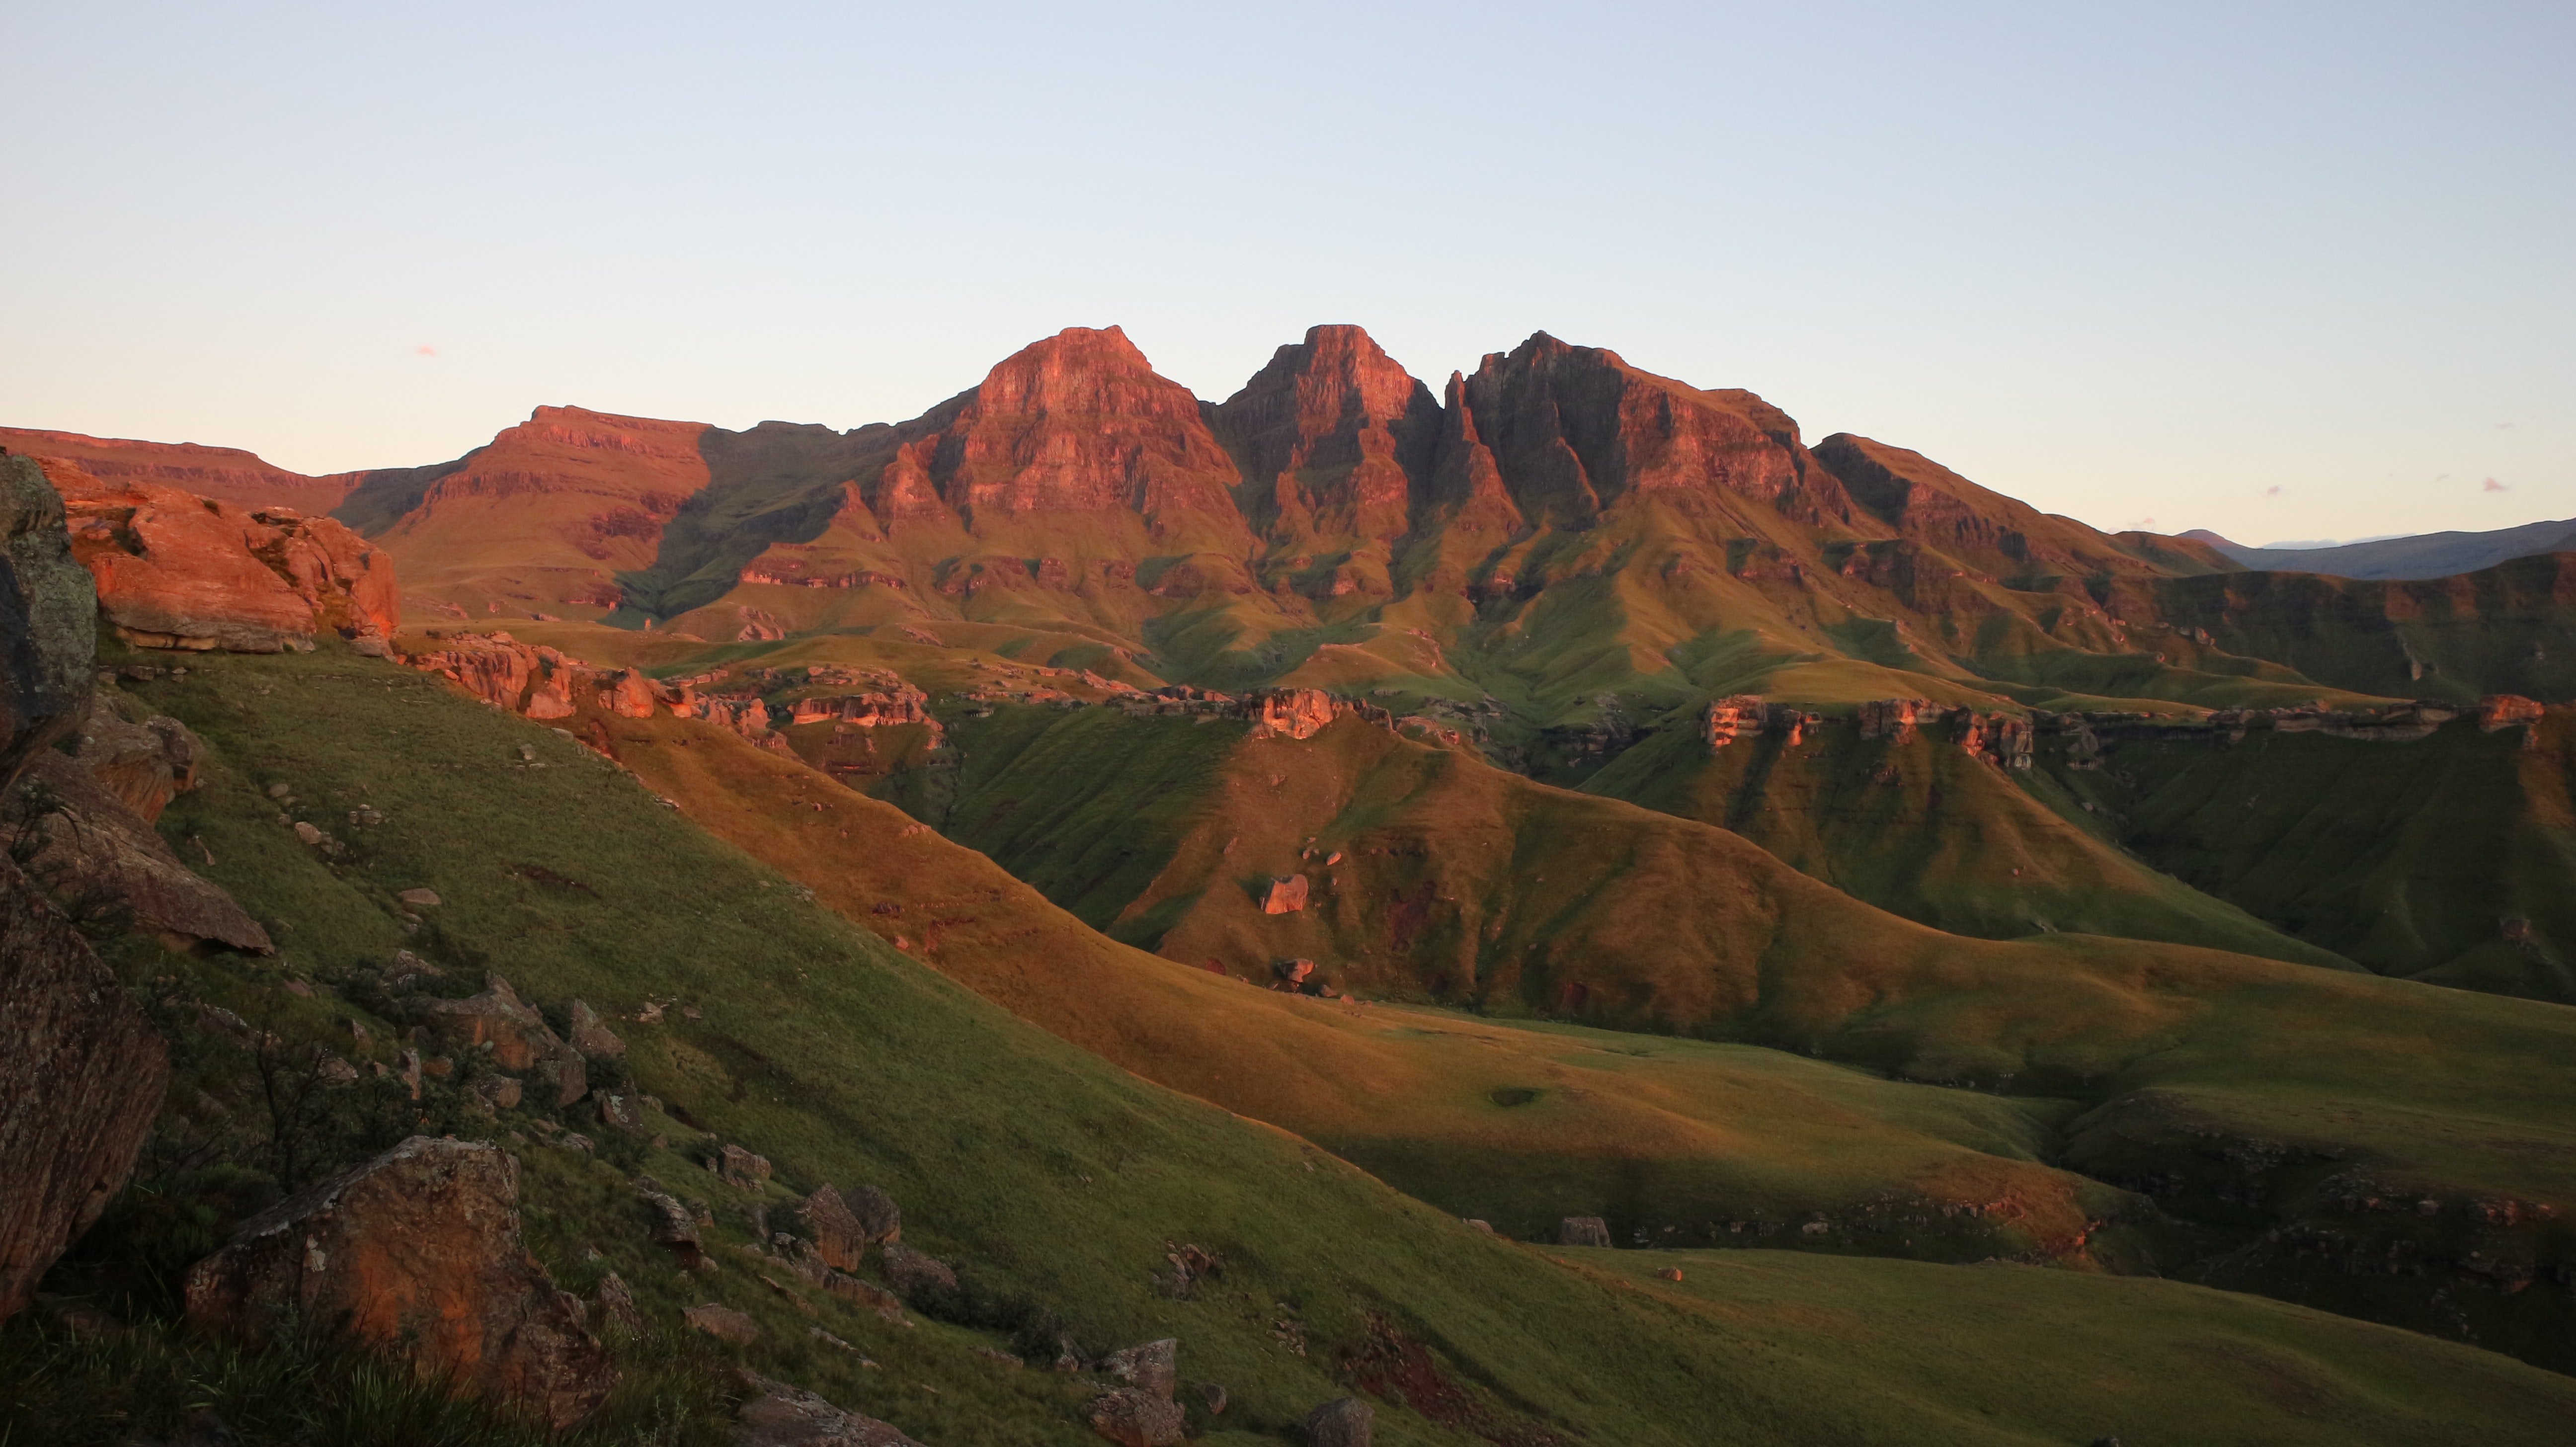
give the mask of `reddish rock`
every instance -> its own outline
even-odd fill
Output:
[[[169,1071],[166,1047],[152,1025],[70,922],[6,858],[0,858],[0,1160],[8,1164],[0,1173],[0,1321],[26,1305],[43,1273],[96,1218],[129,1176],[160,1104]]]
[[[919,1447],[918,1443],[885,1422],[837,1408],[818,1395],[744,1371],[741,1376],[755,1394],[739,1408],[735,1447]]]
[[[772,1176],[772,1167],[769,1161],[737,1145],[727,1144],[720,1148],[717,1164],[720,1176],[729,1183],[742,1189],[759,1191]]]
[[[521,1243],[516,1162],[493,1145],[414,1137],[380,1157],[280,1202],[245,1224],[227,1246],[189,1270],[186,1287],[188,1319],[199,1329],[260,1343],[285,1310],[340,1330],[406,1361],[425,1378],[453,1380],[459,1388],[532,1407],[561,1429],[595,1409],[615,1380],[614,1368],[583,1324],[580,1303],[561,1291]]]
[[[2536,724],[2544,717],[2545,709],[2537,701],[2517,695],[2499,694],[2480,698],[2477,708],[2479,726],[2482,732],[2493,732],[2518,724]]]
[[[1251,736],[1256,739],[1282,737],[1297,740],[1312,738],[1341,714],[1351,712],[1353,706],[1319,689],[1303,688],[1261,690],[1247,697],[1245,705],[1254,725]]]
[[[833,1186],[826,1184],[817,1188],[801,1207],[800,1214],[812,1238],[817,1255],[826,1266],[842,1271],[854,1271],[860,1265],[868,1239],[864,1228]]]
[[[1409,531],[1414,497],[1426,489],[1441,431],[1440,407],[1423,383],[1409,375],[1357,326],[1311,327],[1302,343],[1280,347],[1268,365],[1209,415],[1214,431],[1243,463],[1244,476],[1253,486],[1254,520],[1283,542],[1333,538],[1389,541]]]
[[[1740,695],[1712,701],[1703,715],[1704,735],[1712,749],[1725,748],[1740,737],[1761,732],[1768,715],[1768,704],[1758,696]]]
[[[1029,346],[996,366],[978,388],[909,425],[933,433],[903,447],[866,490],[879,518],[888,524],[953,516],[980,534],[1022,518],[1086,513],[1139,516],[1155,540],[1193,540],[1241,555],[1250,538],[1231,496],[1240,475],[1202,418],[1201,404],[1188,389],[1157,375],[1119,328],[1101,330],[1074,328]]]
[[[1910,743],[1916,736],[1917,721],[1929,716],[1938,716],[1939,708],[1925,700],[1907,698],[1864,701],[1859,707],[1860,736],[1865,740],[1884,738],[1896,744]]]
[[[1305,908],[1308,896],[1308,878],[1302,874],[1272,878],[1266,889],[1261,902],[1262,913],[1276,915],[1301,911]]]
[[[423,1024],[439,1042],[460,1053],[491,1045],[487,1058],[504,1070],[535,1073],[550,1086],[555,1105],[577,1102],[587,1091],[587,1071],[580,1053],[556,1036],[537,1011],[521,1002],[505,979],[492,974],[483,993],[460,1000],[427,1000],[415,1007]]]
[[[399,598],[391,557],[336,521],[277,507],[250,509],[142,481],[110,483],[65,465],[53,477],[70,518],[74,554],[94,574],[100,611],[127,641],[153,647],[267,652],[306,647],[326,627],[353,638],[382,641],[398,626]]]
[[[282,507],[323,515],[342,502],[360,475],[308,476],[275,466],[249,452],[233,448],[91,437],[76,433],[0,427],[0,450],[67,465],[113,484],[138,483],[168,487],[247,509]]]
[[[626,1049],[625,1043],[606,1026],[596,1011],[582,1001],[574,1000],[570,1007],[570,1045],[584,1056],[593,1059],[610,1059],[622,1057]]]
[[[1572,346],[1539,332],[1508,355],[1488,355],[1462,391],[1474,423],[1521,515],[1536,523],[1581,526],[1621,499],[1652,497],[1690,516],[1718,513],[1728,495],[1753,499],[1808,523],[1851,520],[1851,503],[1841,484],[1803,455],[1792,420],[1748,391],[1698,389],[1635,369],[1608,350]]]
[[[849,1192],[844,1199],[867,1241],[871,1243],[887,1243],[899,1241],[901,1237],[901,1212],[897,1204],[885,1192],[871,1185],[862,1185]]]
[[[612,683],[600,692],[597,704],[602,710],[630,718],[645,719],[653,717],[659,704],[676,697],[671,691],[631,667],[617,675]]]

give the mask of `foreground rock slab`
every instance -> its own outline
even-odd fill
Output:
[[[839,1409],[818,1395],[745,1371],[741,1375],[756,1394],[739,1409],[735,1447],[922,1447],[915,1440],[883,1421]]]
[[[409,1363],[425,1377],[450,1377],[460,1388],[533,1408],[559,1429],[595,1410],[616,1379],[605,1351],[583,1326],[581,1303],[561,1291],[521,1242],[516,1161],[493,1145],[413,1137],[380,1157],[292,1196],[244,1224],[231,1243],[190,1270],[186,1281],[187,1316],[199,1328],[259,1344],[287,1313],[352,1335]]]
[[[127,1178],[150,1130],[169,1075],[167,1048],[148,1020],[68,920],[12,864],[0,858],[0,1164],[0,1321],[26,1305],[43,1273],[96,1218]]]

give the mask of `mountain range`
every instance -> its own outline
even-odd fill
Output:
[[[1219,403],[1161,377],[1117,327],[1047,337],[916,419],[847,430],[772,421],[743,431],[549,406],[454,462],[306,478],[229,449],[0,429],[33,540],[85,569],[96,597],[95,694],[26,729],[12,865],[133,996],[175,1079],[28,1312],[0,1330],[0,1368],[52,1383],[31,1432],[82,1406],[95,1308],[182,1381],[217,1378],[214,1293],[328,1170],[416,1172],[415,1130],[508,1156],[534,1259],[582,1305],[554,1355],[488,1387],[614,1441],[674,1402],[670,1441],[1368,1441],[1486,1441],[2548,1441],[2566,1419],[2576,1276],[2576,970],[2576,560],[2532,531],[2373,542],[2330,574],[2206,536],[2103,532],[1997,494],[1902,446],[1801,428],[1751,391],[1698,388],[1540,333],[1433,388],[1351,326],[1316,326]],[[863,1179],[905,1205],[899,1235],[834,1224]],[[898,1437],[758,1436],[831,1411]],[[361,1369],[312,1345],[294,1368],[338,1384]],[[1213,1394],[1149,1364],[1170,1339]]]

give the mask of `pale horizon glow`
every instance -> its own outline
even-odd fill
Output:
[[[1315,322],[1358,322],[1431,387],[1541,329],[1701,387],[1749,387],[1796,416],[1809,440],[1846,430],[1919,451],[1989,487],[2105,528],[2210,529],[2242,542],[2486,530],[2576,515],[2576,89],[2563,82],[2576,11],[2556,4],[2066,7],[1430,6],[677,6],[211,7],[114,3],[12,10],[0,177],[14,203],[0,252],[0,424],[239,447],[310,474],[451,459],[546,403],[718,424],[899,422],[976,383],[1002,356],[1068,325],[1121,325],[1165,375],[1218,400]]]

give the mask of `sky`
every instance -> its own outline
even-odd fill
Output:
[[[2512,525],[2576,512],[2576,7],[2568,4],[1889,5],[955,4],[39,4],[8,0],[0,32],[0,424],[239,446],[308,473],[446,460],[548,403],[714,423],[898,421],[975,384],[996,360],[1064,326],[1121,324],[1163,373],[1217,400],[1313,323],[1357,322],[1432,387],[1540,329],[1700,386],[1753,388],[1821,436],[1847,430],[1920,451],[1989,486],[2102,527],[2211,528],[2248,544]]]

